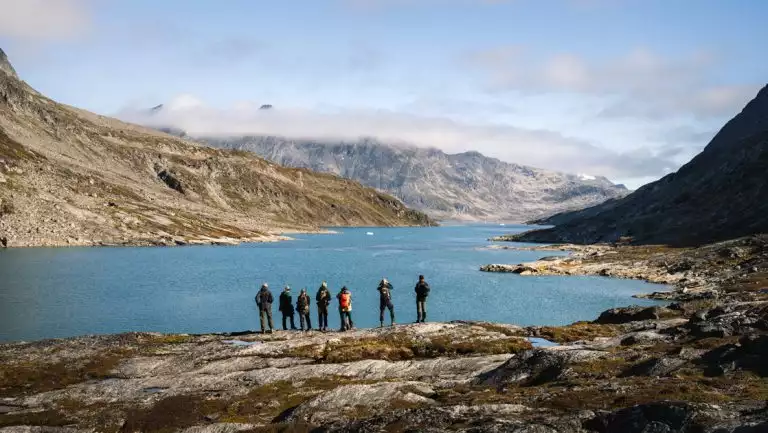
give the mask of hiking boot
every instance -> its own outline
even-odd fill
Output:
[[[390,326],[393,327],[397,324],[393,321]]]

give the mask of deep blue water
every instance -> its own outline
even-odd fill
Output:
[[[257,329],[258,319],[253,297],[263,281],[269,282],[276,298],[285,283],[293,287],[294,301],[300,288],[306,286],[313,296],[322,279],[328,282],[334,295],[343,284],[353,291],[353,317],[357,326],[378,326],[378,292],[374,289],[383,276],[394,284],[393,298],[399,323],[415,321],[415,298],[413,290],[418,274],[424,274],[433,289],[428,302],[428,321],[482,320],[529,325],[570,323],[579,320],[589,320],[605,309],[631,304],[654,304],[649,301],[630,298],[633,294],[658,290],[658,286],[642,282],[595,277],[526,277],[478,272],[479,265],[490,263],[520,263],[554,253],[487,249],[489,236],[522,230],[523,226],[474,225],[431,228],[374,228],[336,229],[340,235],[298,235],[295,241],[267,244],[251,244],[234,247],[210,246],[167,248],[41,248],[0,250],[0,341],[26,340],[131,331],[147,331],[197,333]],[[339,326],[338,314],[330,314],[330,327]],[[279,323],[279,312],[274,307],[275,320]],[[313,302],[312,320],[317,321]]]

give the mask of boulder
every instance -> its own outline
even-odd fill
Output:
[[[712,337],[723,338],[728,336],[749,334],[756,330],[764,330],[766,325],[765,312],[758,308],[733,311],[729,308],[717,308],[708,311],[703,321],[702,317],[698,317],[694,320],[689,321],[687,328],[692,336],[702,338],[708,338]]]
[[[533,349],[524,352],[510,359],[498,368],[478,376],[474,383],[481,385],[501,387],[513,383],[521,383],[527,386],[535,386],[557,380],[562,380],[569,376],[570,365],[575,362],[579,362],[607,356],[605,352],[589,350],[560,350],[556,351],[544,349]]]
[[[636,321],[651,320],[658,320],[663,310],[661,307],[655,306],[651,307],[629,306],[631,307],[616,308],[604,311],[595,322],[599,324],[622,324]]]
[[[184,189],[182,184],[180,180],[173,174],[169,170],[165,169],[162,169],[157,172],[157,177],[161,180],[170,188],[175,190],[180,193],[185,194]]]
[[[661,433],[686,432],[691,420],[693,409],[689,404],[678,402],[655,402],[649,404],[639,405],[609,413],[601,413],[584,425],[587,429],[601,433]]]
[[[768,431],[768,424],[765,410],[759,409],[742,412],[738,412],[715,405],[668,401],[660,401],[622,409],[612,412],[602,412],[583,423],[583,428],[590,432],[603,433],[762,433]]]

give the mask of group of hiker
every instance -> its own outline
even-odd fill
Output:
[[[279,310],[282,315],[282,324],[283,330],[288,330],[288,323],[291,330],[296,330],[294,316],[298,312],[300,324],[300,330],[305,331],[312,330],[310,311],[311,299],[305,287],[301,290],[294,308],[293,298],[290,287],[286,285],[279,297]],[[264,283],[255,298],[260,314],[261,333],[272,333],[274,329],[272,314],[272,306],[274,299],[267,283]],[[384,327],[384,314],[387,309],[389,313],[391,326],[395,326],[395,314],[392,296],[393,285],[384,277],[379,283],[377,290],[379,294],[380,326]],[[341,322],[341,331],[346,331],[354,328],[352,317],[352,293],[344,285],[336,296]],[[325,281],[319,287],[315,297],[318,311],[318,330],[325,332],[328,328],[328,311],[332,300],[332,296]],[[426,322],[426,301],[429,294],[430,288],[423,275],[420,275],[414,290],[416,294],[417,310],[417,323]]]

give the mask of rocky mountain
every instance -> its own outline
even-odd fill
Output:
[[[580,209],[626,195],[629,191],[622,185],[615,185],[603,177],[567,174],[508,163],[473,152],[447,154],[439,150],[386,144],[372,139],[362,139],[355,142],[325,142],[265,136],[250,136],[230,138],[202,138],[207,143],[217,147],[251,151],[271,161],[288,166],[309,168],[316,171],[329,172],[393,194],[409,206],[421,210],[437,219],[482,220],[486,219],[519,222],[568,210]]]
[[[768,232],[768,86],[765,86],[741,112],[724,126],[701,153],[677,171],[639,189],[627,197],[580,211],[562,214],[538,222],[549,224],[556,224],[555,228],[530,232],[516,238],[525,241],[590,243],[616,241],[624,237],[630,242],[646,244],[695,245],[734,238],[750,234]]]
[[[321,226],[380,225],[423,225],[433,223],[426,215],[409,209],[395,198],[352,181],[328,174],[318,174],[306,169],[286,168],[259,158],[252,153],[209,148],[179,138],[58,103],[40,94],[18,78],[4,53],[0,52],[0,232],[0,243],[10,246],[120,244],[182,244],[192,242],[230,242],[234,239],[269,240],[286,231],[315,231]]]
[[[4,73],[14,78],[18,78],[17,74],[15,70],[9,61],[5,52],[0,47],[0,73]]]

